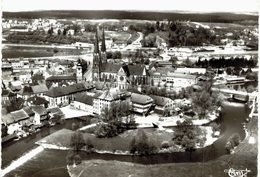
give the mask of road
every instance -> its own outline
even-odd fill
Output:
[[[60,45],[54,44],[56,45],[52,44],[48,45],[34,44],[21,44],[7,43],[3,43],[2,46],[2,48],[9,47],[7,46],[16,47],[16,46],[23,47],[28,47],[43,48],[61,48],[72,49],[76,49],[76,47],[71,45]]]
[[[143,33],[139,32],[137,32],[139,36],[137,39],[130,44],[128,45],[123,49],[121,50],[135,49],[138,47],[134,45],[137,44],[139,44],[143,38]]]

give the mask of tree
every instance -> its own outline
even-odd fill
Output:
[[[85,141],[83,135],[80,131],[76,131],[72,134],[71,138],[70,145],[73,149],[73,150],[78,151],[82,149],[85,145]]]
[[[86,147],[88,152],[89,150],[89,152],[93,150],[94,146],[92,143],[92,141],[88,138],[86,141]]]
[[[154,154],[157,150],[157,148],[149,141],[147,136],[144,132],[143,130],[139,130],[136,136],[137,137],[134,137],[130,144],[130,152],[133,154],[138,153],[140,155],[147,155]]]
[[[61,30],[59,28],[57,34],[60,35],[61,35]]]
[[[52,35],[54,31],[53,32],[53,27],[52,27],[48,30],[48,34],[51,35]]]

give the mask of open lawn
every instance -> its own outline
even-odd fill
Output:
[[[231,161],[227,161],[231,155],[227,155],[220,158],[214,161],[207,162],[203,163],[174,163],[166,164],[146,165],[124,162],[115,161],[95,160],[91,160],[85,161],[80,164],[76,167],[69,166],[68,170],[71,177],[85,177],[89,176],[94,177],[103,177],[107,176],[120,177],[141,177],[145,176],[150,177],[225,177],[229,175],[223,171],[230,168],[239,169],[248,169],[252,171],[248,173],[248,177],[255,177],[257,174],[255,160],[250,160],[246,161],[244,160],[240,161],[240,158],[243,158],[243,156],[237,155]]]
[[[131,143],[134,137],[138,139],[137,135],[141,129],[136,129],[132,130],[129,130],[115,137],[109,138],[98,138],[94,135],[86,132],[82,134],[86,142],[87,140],[91,140],[92,144],[93,144],[96,151],[99,152],[120,153],[118,154],[124,153],[128,154],[131,149]],[[159,129],[151,128],[145,128],[147,129],[142,129],[148,138],[149,143],[156,147],[159,151],[163,142],[168,142],[171,148],[167,150],[172,151],[183,151],[179,147],[174,145],[172,139],[174,135],[174,128]],[[39,144],[44,144],[57,146],[59,147],[70,148],[70,144],[71,138],[73,131],[65,129],[63,129],[52,134],[48,136],[37,142]],[[212,144],[217,138],[212,138],[212,132],[210,127],[203,127],[202,131],[203,133],[200,137],[207,137],[207,142],[206,140],[205,146]],[[210,129],[210,131],[208,130],[205,129]]]

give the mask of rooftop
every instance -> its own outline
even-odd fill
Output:
[[[50,81],[61,80],[76,80],[76,76],[74,75],[57,75],[55,76],[51,76],[46,79],[46,81]]]
[[[86,88],[86,87],[83,83],[79,83],[77,84],[71,85],[64,87],[53,87],[48,91],[44,94],[47,96],[55,98],[76,93],[86,91],[89,89],[95,87],[93,86],[92,86],[88,88]]]
[[[27,101],[28,102],[34,105],[38,105],[47,104],[49,103],[45,98],[36,96],[35,96],[28,98]]]
[[[153,95],[149,95],[154,101],[156,105],[161,106],[165,106],[169,101],[173,101],[169,98],[160,96]]]
[[[45,109],[44,106],[32,106],[32,110],[33,112],[38,114],[41,115],[46,115],[47,113],[46,107]]]
[[[12,116],[15,122],[17,122],[21,120],[23,120],[29,118],[28,114],[22,109],[20,110],[18,110],[10,113]]]
[[[154,101],[153,100],[150,96],[149,98],[149,96],[135,93],[131,93],[132,102],[134,103],[143,104],[148,104]]]
[[[32,90],[34,94],[43,93],[47,92],[48,90],[47,86],[45,84],[41,84],[39,85],[31,86]]]
[[[84,93],[77,93],[79,94],[75,95],[75,101],[89,105],[93,105],[93,97],[88,95]]]

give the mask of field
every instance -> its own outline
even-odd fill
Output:
[[[69,19],[67,18],[74,19],[127,19],[150,20],[162,20],[166,19],[171,20],[186,20],[202,22],[221,22],[228,23],[238,21],[252,20],[257,21],[258,19],[257,13],[256,15],[237,14],[231,13],[206,13],[202,14],[194,13],[183,13],[171,11],[159,12],[153,12],[145,11],[147,12],[135,11],[120,11],[106,10],[100,11],[96,10],[92,10],[86,11],[82,10],[80,11],[42,11],[20,12],[3,12],[3,17],[6,18],[46,18]]]
[[[80,55],[86,52],[87,51],[76,49],[59,49],[51,48],[35,47],[13,46],[9,46],[2,49],[2,58],[22,58],[41,57],[47,57],[56,56],[75,55]]]

